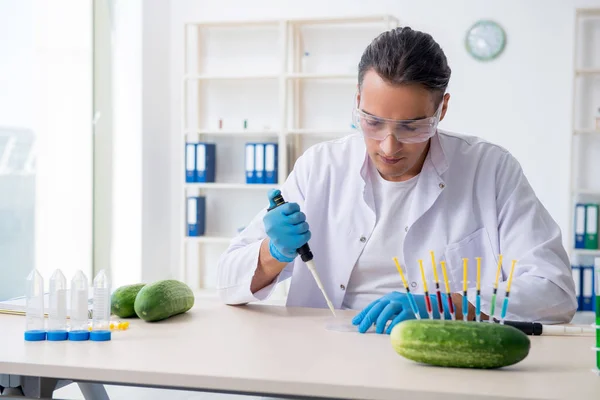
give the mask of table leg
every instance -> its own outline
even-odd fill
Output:
[[[52,398],[54,390],[56,389],[59,380],[54,378],[45,378],[37,377],[21,376],[21,388],[25,396],[35,398]]]
[[[77,382],[78,385],[83,395],[85,400],[110,400],[106,391],[102,384],[90,383]]]

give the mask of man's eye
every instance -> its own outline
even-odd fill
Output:
[[[367,125],[374,127],[372,126],[377,126],[381,123],[379,121],[373,120],[366,120]]]

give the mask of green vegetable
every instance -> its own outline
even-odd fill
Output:
[[[137,295],[134,305],[136,314],[142,319],[146,321],[151,322],[163,320],[175,315],[187,312],[194,305],[194,296],[192,291],[185,283],[175,280],[161,280],[144,286]]]
[[[418,362],[438,366],[450,367],[490,369],[503,367],[518,363],[528,355],[530,347],[530,340],[526,334],[514,327],[495,323],[480,322],[437,320],[409,320],[397,324],[392,330],[390,334],[392,346],[398,354],[408,359]]]
[[[115,290],[111,296],[111,313],[122,318],[137,317],[134,308],[135,299],[138,293],[145,285],[144,283],[121,286],[116,290]]]

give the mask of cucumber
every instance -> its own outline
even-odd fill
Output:
[[[449,367],[490,369],[504,367],[518,363],[528,355],[530,347],[530,339],[526,334],[514,327],[496,323],[464,321],[432,320],[408,320],[395,325],[390,334],[392,346],[398,354],[413,361],[438,366]]]
[[[111,313],[122,318],[137,317],[134,308],[134,303],[138,293],[145,285],[145,283],[139,283],[120,287],[116,290],[115,290],[111,296]]]
[[[194,296],[192,291],[185,283],[175,280],[161,280],[145,286],[140,290],[135,299],[134,308],[137,315],[145,321],[151,322],[163,320],[175,315],[187,312],[194,305]]]

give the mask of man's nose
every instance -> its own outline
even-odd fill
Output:
[[[399,142],[394,135],[392,130],[387,130],[387,135],[380,143],[380,148],[386,156],[392,156],[398,152],[402,149],[402,142]]]

